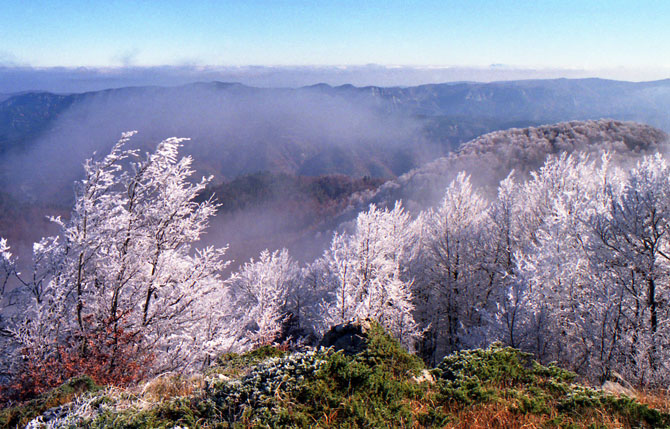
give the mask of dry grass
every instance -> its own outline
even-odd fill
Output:
[[[205,384],[203,375],[194,375],[186,377],[181,375],[170,373],[166,373],[158,376],[148,381],[140,386],[140,395],[144,401],[153,402],[160,402],[169,400],[178,397],[191,396],[204,388]]]
[[[670,390],[657,390],[653,391],[637,391],[636,399],[641,403],[658,410],[663,412],[670,413]]]
[[[627,427],[625,424],[615,419],[610,415],[593,410],[586,415],[579,416],[579,418],[559,417],[557,413],[543,414],[521,413],[511,410],[509,406],[503,403],[492,402],[449,412],[453,418],[452,422],[444,426],[445,429],[480,429],[489,428],[512,429],[529,429],[555,427],[569,427],[574,428],[603,427],[622,428]]]

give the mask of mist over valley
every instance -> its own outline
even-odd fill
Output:
[[[560,79],[485,83],[450,83],[412,87],[366,87],[317,85],[298,88],[256,88],[238,84],[214,82],[168,87],[134,87],[75,94],[32,92],[10,95],[0,103],[0,137],[3,233],[28,254],[30,244],[46,233],[50,225],[44,216],[67,213],[72,203],[72,182],[81,178],[83,161],[94,153],[104,154],[125,130],[140,131],[132,144],[148,152],[156,142],[171,136],[190,137],[183,151],[194,158],[197,175],[214,175],[210,190],[225,202],[204,241],[210,244],[230,244],[243,261],[264,248],[289,247],[299,255],[315,257],[338,221],[340,213],[348,206],[348,196],[363,189],[356,185],[331,196],[327,191],[313,203],[313,195],[302,185],[284,186],[278,196],[268,178],[289,178],[282,183],[306,181],[338,181],[341,175],[355,181],[367,180],[366,190],[446,156],[435,183],[402,193],[403,200],[412,201],[414,192],[441,195],[441,190],[460,170],[470,168],[476,181],[496,183],[511,169],[531,169],[543,162],[545,154],[565,150],[538,146],[531,160],[500,149],[521,144],[509,135],[490,136],[493,142],[473,155],[472,147],[481,145],[481,139],[465,146],[463,155],[450,155],[466,142],[493,131],[567,121],[605,118],[640,121],[668,131],[670,123],[666,112],[670,106],[670,81],[636,83],[593,79]],[[631,129],[644,148],[663,140],[656,131]],[[490,156],[489,166],[511,157],[494,169],[471,169],[472,158]],[[235,189],[235,179],[251,182],[262,173],[266,179],[242,189]],[[627,136],[606,130],[602,140],[613,144]],[[554,129],[559,138],[575,139],[573,130]],[[538,144],[532,137],[522,144],[531,150]],[[352,202],[356,208],[368,197],[362,196]],[[325,240],[314,246],[315,234]],[[230,204],[238,198],[246,204]],[[587,129],[601,125],[584,124]]]

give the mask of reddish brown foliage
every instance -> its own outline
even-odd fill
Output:
[[[106,385],[125,386],[143,379],[153,360],[153,354],[141,349],[138,333],[125,330],[116,323],[106,323],[78,338],[72,338],[64,344],[56,345],[47,353],[29,349],[23,351],[24,360],[21,372],[16,376],[11,384],[0,391],[0,399],[4,402],[11,400],[25,400],[36,396],[61,384],[72,377],[88,374],[97,384]]]

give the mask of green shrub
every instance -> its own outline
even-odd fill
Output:
[[[208,375],[219,374],[230,377],[239,377],[244,375],[249,372],[252,368],[265,360],[269,358],[276,358],[285,356],[287,352],[281,350],[271,346],[263,346],[253,350],[242,354],[232,353],[227,353],[218,357],[214,367],[207,371]]]
[[[618,421],[625,421],[632,427],[670,427],[670,414],[660,412],[625,396],[619,398],[604,392],[573,383],[577,375],[551,364],[544,366],[532,360],[532,356],[511,348],[505,348],[498,344],[494,344],[486,349],[461,351],[445,357],[441,364],[435,369],[442,401],[458,408],[477,405],[495,401],[507,404],[511,411],[526,414],[550,415],[553,411],[559,413],[556,421],[567,421],[587,417],[599,411],[603,414],[616,416]]]

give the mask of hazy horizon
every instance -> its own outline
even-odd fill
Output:
[[[134,86],[175,86],[193,83],[218,81],[235,83],[264,88],[295,88],[323,83],[335,86],[350,84],[356,86],[405,87],[432,84],[463,82],[476,82],[485,83],[505,81],[566,78],[571,79],[593,78],[637,82],[662,80],[670,78],[670,68],[665,69],[645,70],[630,68],[604,69],[519,68],[502,65],[493,65],[486,67],[442,66],[389,66],[369,64],[357,66],[237,66],[232,67],[218,66],[151,66],[89,67],[54,67],[0,66],[0,94],[10,94],[28,91],[46,91],[60,93],[74,93]]]

